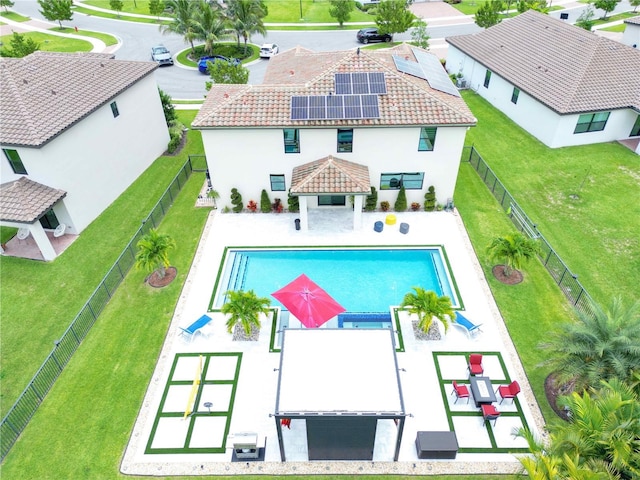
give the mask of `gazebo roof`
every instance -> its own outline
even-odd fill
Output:
[[[281,354],[278,395],[276,402],[276,414],[285,415],[326,413],[345,414],[404,415],[404,408],[392,330],[386,329],[285,329]]]
[[[60,200],[65,197],[67,193],[65,191],[46,186],[37,182],[33,181],[26,177],[22,177],[17,180],[5,183],[0,185],[0,220],[29,224],[33,223],[40,218]]]
[[[330,155],[323,158],[294,168],[292,174],[291,193],[297,195],[338,194],[371,194],[370,185],[369,170],[367,166],[340,159]]]

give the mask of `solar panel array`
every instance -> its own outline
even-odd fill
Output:
[[[394,62],[398,71],[426,80],[433,89],[456,96],[460,96],[459,91],[451,81],[448,75],[442,66],[438,58],[433,55],[426,53],[416,49],[411,49],[418,62],[411,61],[396,55],[393,56]]]
[[[356,72],[354,73],[336,73],[334,78],[335,84],[335,91],[337,95],[357,94],[387,94],[384,73],[380,72]]]
[[[330,95],[328,96],[294,96],[291,100],[291,120],[321,120],[379,118],[378,95]]]

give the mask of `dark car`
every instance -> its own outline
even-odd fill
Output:
[[[234,65],[240,65],[240,60],[236,58],[228,58],[221,55],[214,55],[212,56],[204,56],[200,58],[198,64],[198,68],[200,72],[206,74],[208,73],[207,62],[216,63],[214,62],[222,61],[230,63]]]
[[[358,31],[357,35],[357,39],[360,43],[367,44],[371,42],[390,42],[392,39],[392,35],[388,34],[380,34],[377,28],[366,28]]]

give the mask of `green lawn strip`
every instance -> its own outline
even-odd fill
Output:
[[[487,258],[486,248],[495,237],[514,231],[514,227],[471,166],[467,163],[462,163],[456,187],[455,203],[460,213],[475,251],[519,356],[538,403],[547,422],[555,420],[557,417],[549,405],[544,392],[544,380],[550,372],[548,368],[538,366],[549,357],[547,353],[538,348],[539,344],[547,339],[547,334],[559,323],[575,317],[573,310],[551,277],[539,261],[533,261],[526,265],[524,273],[524,281],[520,284],[511,286],[502,284],[494,278],[491,272],[493,265]]]
[[[23,22],[31,20],[31,18],[29,17],[24,16],[12,11],[4,11],[4,10],[0,12],[0,16],[16,22]]]
[[[118,42],[117,38],[110,34],[91,31],[85,30],[79,30],[77,31],[73,28],[63,27],[63,29],[55,28],[55,32],[59,32],[74,35],[85,36],[95,38],[100,40],[104,42],[106,46],[116,45]]]
[[[606,19],[602,18],[602,17],[594,20],[594,26],[606,24],[616,21],[622,20],[634,17],[638,15],[638,12],[634,13],[635,12],[625,12],[608,16]]]
[[[183,353],[176,354],[154,422],[145,450],[145,454],[171,454],[194,453],[226,453],[226,440],[229,432],[242,358],[242,353]],[[164,412],[164,406],[171,386],[180,385],[191,386],[194,381],[173,380],[175,370],[181,358],[201,356],[205,359],[196,396],[194,400],[194,411],[188,416],[189,426],[184,446],[180,448],[152,447],[158,425],[162,418],[182,417],[184,412]],[[219,447],[190,447],[190,441],[197,419],[210,416],[226,417],[225,430],[221,438],[222,442]],[[206,385],[232,385],[228,408],[226,411],[204,412],[197,411],[197,406],[201,404],[203,390]],[[234,378],[230,380],[206,380],[211,357],[220,357],[222,356],[235,356],[237,360]]]
[[[268,10],[268,14],[264,21],[266,23],[300,23],[302,18],[304,22],[315,23],[334,23],[337,28],[338,22],[328,14],[331,5],[329,0],[264,0]],[[375,22],[375,17],[359,10],[355,7],[352,11],[348,22]],[[302,8],[302,17],[300,14]]]
[[[612,26],[598,29],[599,31],[603,31],[616,32],[623,33],[625,30],[626,26],[627,25],[623,23],[621,24]]]
[[[135,2],[131,0],[124,0],[123,3],[122,13],[131,13],[145,15],[150,15],[149,10],[149,4],[148,0],[136,0]],[[83,0],[82,3],[88,5],[108,10],[112,10],[110,0]]]
[[[203,104],[204,100],[177,100],[173,99],[171,104],[178,105],[199,105]]]
[[[93,46],[91,43],[85,40],[63,37],[34,31],[32,32],[25,32],[21,34],[23,37],[32,39],[36,42],[40,44],[39,50],[54,52],[88,52],[92,50]],[[0,42],[10,48],[10,41],[13,37],[11,33],[10,35],[5,35],[0,37]]]
[[[2,286],[2,334],[0,338],[0,362],[2,366],[2,416],[11,407],[53,347],[54,340],[59,339],[110,268],[171,181],[187,159],[187,149],[178,155],[158,158],[118,199],[95,220],[59,258],[52,262],[41,262],[4,256],[0,257],[0,279]],[[200,132],[189,130],[187,148],[194,153],[202,152]],[[188,125],[195,116],[196,111],[177,111],[181,121]]]
[[[637,234],[640,229],[640,202],[630,201],[640,175],[640,164],[632,151],[616,143],[610,143],[550,149],[516,125],[477,94],[467,91],[462,95],[478,120],[478,126],[469,130],[466,144],[473,144],[527,214],[591,295],[600,304],[608,305],[612,296],[621,294],[628,304],[637,297],[637,286],[640,282],[640,241]]]
[[[163,21],[156,18],[150,17],[136,17],[124,14],[118,15],[116,13],[104,12],[86,8],[79,6],[74,5],[72,8],[74,12],[82,13],[88,16],[92,16],[110,19],[127,21],[132,22],[155,24],[159,25],[162,24],[168,24],[170,21]]]

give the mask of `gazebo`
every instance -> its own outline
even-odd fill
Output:
[[[330,155],[321,159],[295,167],[292,172],[291,195],[299,197],[301,228],[304,230],[308,229],[308,208],[307,197],[312,196],[338,194],[348,196],[354,196],[354,210],[353,225],[354,229],[360,228],[362,223],[362,217],[363,199],[371,193],[369,170],[367,166],[344,160]]]
[[[394,332],[390,329],[285,329],[283,336],[275,411],[276,426],[282,462],[287,460],[286,444],[298,448],[306,440],[309,460],[358,460],[397,461],[406,417],[394,342]],[[291,427],[284,431],[283,425]]]

